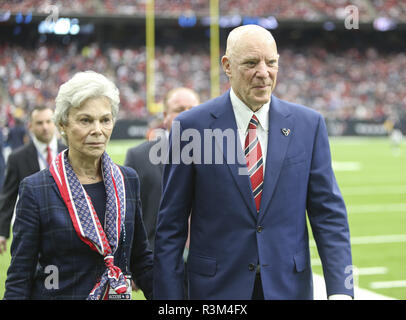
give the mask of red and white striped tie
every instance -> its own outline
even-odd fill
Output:
[[[256,116],[254,114],[249,123],[248,129],[248,133],[245,140],[245,155],[247,162],[248,173],[250,177],[253,193],[256,205],[257,212],[259,212],[260,204],[262,195],[263,185],[263,160],[262,151],[257,135],[256,130],[259,122]]]
[[[48,144],[47,149],[47,160],[46,158],[48,165],[49,167],[52,161],[52,153],[50,148]]]

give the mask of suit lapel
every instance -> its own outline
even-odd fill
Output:
[[[226,139],[219,140],[217,136],[215,138],[217,144],[223,152],[223,158],[230,171],[234,181],[240,193],[251,213],[252,213],[255,218],[257,215],[255,203],[249,178],[247,174],[243,174],[246,169],[246,163],[240,164],[238,163],[238,159],[245,159],[238,134],[236,122],[229,94],[229,90],[224,95],[220,97],[219,106],[212,114],[215,119],[211,125],[211,130],[220,129],[223,133],[227,130],[232,130],[234,135],[234,152],[230,151],[231,154],[228,153]],[[227,159],[227,155],[233,155],[235,159]],[[213,156],[213,164],[214,162],[214,154]]]
[[[293,120],[289,117],[290,113],[284,104],[284,103],[274,96],[272,97],[269,114],[269,124],[268,141],[266,161],[266,168],[265,172],[263,192],[261,201],[259,222],[263,219],[272,198],[279,176],[289,143],[294,133]],[[282,129],[290,129],[290,133],[286,136],[282,131]]]
[[[27,149],[27,157],[28,158],[24,159],[24,167],[28,164],[30,175],[33,173],[40,171],[40,166],[38,160],[38,155],[37,150],[33,142],[31,141]],[[33,161],[26,161],[26,159],[33,159]]]

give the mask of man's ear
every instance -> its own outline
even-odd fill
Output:
[[[231,67],[229,58],[225,55],[224,55],[221,60],[223,70],[228,77],[232,76],[231,75]]]

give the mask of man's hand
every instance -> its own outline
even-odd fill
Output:
[[[0,237],[0,254],[4,254],[2,253],[7,251],[7,244],[6,246],[7,239],[5,237],[1,236]]]

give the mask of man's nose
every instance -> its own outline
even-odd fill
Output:
[[[259,77],[268,77],[269,75],[269,68],[265,62],[266,61],[261,61],[257,64],[256,71],[256,75]]]
[[[42,129],[48,131],[51,129],[52,124],[45,123],[42,125]]]

